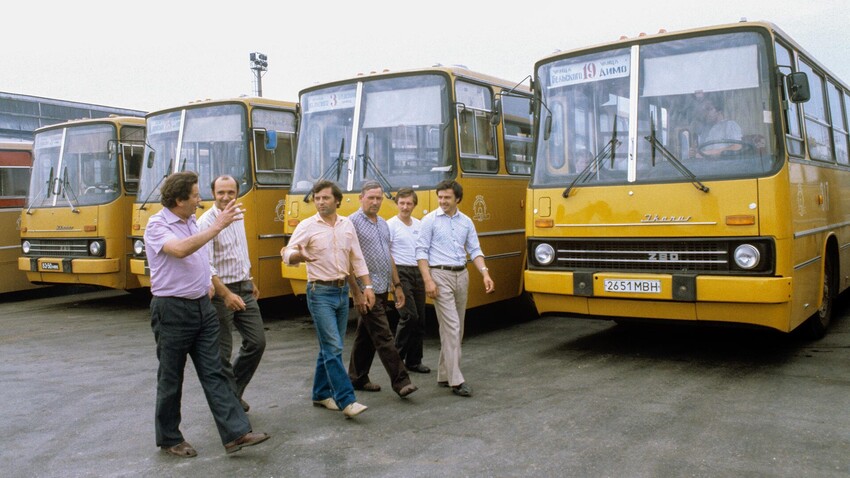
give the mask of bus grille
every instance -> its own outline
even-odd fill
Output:
[[[71,257],[85,257],[89,256],[88,247],[88,240],[84,239],[27,239],[30,243],[31,247],[29,253],[25,256],[36,257],[48,256]]]
[[[602,241],[598,240],[574,240],[556,241],[553,245],[556,250],[556,268],[581,269],[617,271],[662,272],[730,272],[730,254],[728,241],[673,241],[667,240],[655,241],[624,239],[613,241]]]

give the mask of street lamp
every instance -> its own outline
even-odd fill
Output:
[[[258,97],[262,97],[262,73],[267,71],[268,64],[268,60],[265,54],[257,52],[252,52],[249,54],[250,64],[249,68],[255,72],[255,93]]]

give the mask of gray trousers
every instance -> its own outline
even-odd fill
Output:
[[[246,309],[242,311],[236,311],[230,310],[225,306],[223,298],[217,296],[212,299],[220,322],[220,333],[219,342],[221,362],[223,371],[237,397],[242,398],[243,394],[259,365],[266,346],[266,341],[261,313],[256,300],[253,296],[253,285],[251,281],[243,281],[225,285],[233,292],[240,296],[245,303]],[[242,337],[242,344],[235,357],[231,362],[233,343],[233,331],[234,327]]]

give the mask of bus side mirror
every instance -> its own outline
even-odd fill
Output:
[[[490,115],[489,121],[492,126],[496,126],[500,123],[501,119],[502,107],[501,99],[495,99],[493,110]]]
[[[265,136],[264,149],[267,151],[275,151],[277,147],[277,132],[273,130],[267,130]]]
[[[806,73],[802,72],[796,72],[788,75],[787,77],[789,93],[790,93],[790,100],[795,103],[802,103],[807,102],[810,98],[810,92],[808,79]]]
[[[146,167],[147,168],[149,169],[153,167],[154,162],[155,152],[154,151],[150,151],[147,158]]]

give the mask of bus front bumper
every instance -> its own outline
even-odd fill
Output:
[[[58,273],[81,274],[104,274],[115,273],[120,271],[119,259],[95,259],[44,257],[18,257],[18,269],[22,271],[36,273]]]
[[[139,259],[131,258],[129,261],[129,266],[131,274],[133,274],[138,278],[139,282],[142,287],[150,287],[150,272],[149,268],[145,259]]]
[[[791,278],[783,277],[700,276],[677,276],[665,274],[611,273],[583,273],[525,270],[525,289],[531,293],[539,313],[573,313],[598,316],[745,323],[765,326],[784,331],[788,330],[792,289]],[[648,291],[614,292],[605,290],[606,281],[623,281],[652,285]]]

